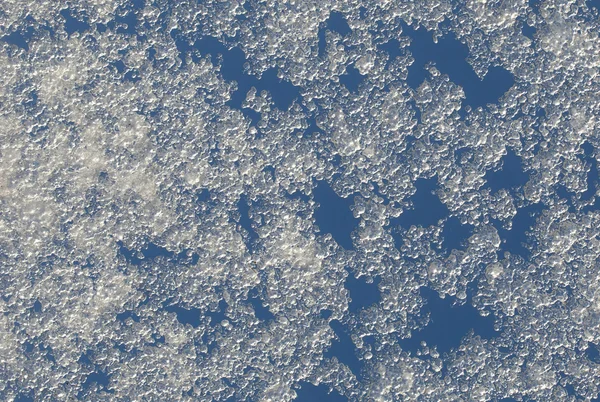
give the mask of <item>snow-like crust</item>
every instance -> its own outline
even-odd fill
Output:
[[[301,383],[323,384],[352,401],[492,401],[509,398],[543,401],[591,400],[600,394],[600,364],[587,355],[600,341],[600,210],[595,204],[597,189],[589,178],[597,167],[600,144],[600,30],[597,11],[584,1],[547,0],[531,6],[526,0],[484,1],[220,1],[61,1],[3,0],[0,9],[0,400],[10,401],[27,396],[37,401],[292,401]],[[414,90],[406,82],[413,59],[408,28],[427,30],[434,41],[450,36],[468,46],[470,67],[483,80],[492,68],[504,68],[515,82],[494,105],[466,108],[464,89],[430,63],[423,83]],[[401,342],[428,325],[422,286],[494,317],[497,336],[486,339],[472,332],[447,353],[423,344],[418,355],[402,349]],[[349,250],[318,228],[314,188],[324,182],[343,198],[352,197],[351,211],[358,224]],[[420,179],[434,180],[437,195],[449,213],[435,224],[399,228],[397,222],[409,210]],[[229,70],[258,82],[271,72],[299,93],[290,105],[281,106],[271,92],[253,87],[243,94]],[[524,254],[504,252],[502,232],[514,228],[520,210],[539,205]],[[327,352],[338,336],[329,324],[334,320],[346,326],[364,370],[359,375]],[[382,300],[358,311],[349,310],[350,296],[344,285],[349,273],[376,283]],[[513,188],[490,189],[487,173],[500,170],[508,153],[518,156],[527,181]],[[444,250],[442,231],[451,216],[474,229],[461,249]],[[256,292],[272,317],[260,319],[249,301]],[[352,91],[340,80],[352,67],[363,81]],[[346,21],[349,32],[327,28],[332,14]],[[226,65],[228,56],[244,53],[241,65]],[[177,315],[186,310],[200,318],[188,324]],[[66,19],[79,21],[80,29],[67,29]],[[523,34],[524,23],[535,31],[531,39]],[[394,58],[381,45],[398,46]],[[152,246],[163,251],[148,258]],[[242,217],[240,202],[250,210]]]

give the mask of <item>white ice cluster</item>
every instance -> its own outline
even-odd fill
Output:
[[[600,24],[597,9],[584,0],[345,1],[47,0],[1,0],[0,9],[0,397],[4,401],[293,401],[306,389],[324,390],[347,401],[591,401],[600,394],[600,194],[597,182],[600,144]],[[427,36],[433,46],[448,38],[469,50],[464,66],[473,71],[476,86],[488,85],[493,72],[502,71],[514,80],[496,101],[470,105],[469,90],[434,60],[418,70],[414,32]],[[443,351],[423,340],[416,349],[408,345],[434,325],[424,291],[494,324],[493,335],[466,330],[460,341]],[[350,279],[377,289],[378,300],[353,309],[361,295],[347,287]],[[327,230],[329,201],[348,212],[344,221]],[[451,223],[470,234],[450,248],[448,238],[458,237]],[[434,199],[445,213],[439,216],[418,198]],[[424,77],[416,87],[406,81],[420,73]],[[344,342],[351,347],[345,354],[334,352]],[[318,197],[318,191],[331,192],[328,199]],[[336,229],[355,224],[340,236]],[[509,159],[518,161],[512,174]]]

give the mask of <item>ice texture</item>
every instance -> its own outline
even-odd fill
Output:
[[[41,0],[2,0],[0,10],[0,401],[310,401],[314,400],[383,401],[593,401],[600,393],[600,200],[598,177],[600,138],[600,30],[598,6],[582,0],[349,1]],[[457,49],[428,55],[423,49]]]

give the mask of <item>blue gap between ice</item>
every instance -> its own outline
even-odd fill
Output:
[[[99,387],[98,393],[102,392],[106,392],[111,394],[115,392],[106,388],[110,381],[111,376],[99,369],[97,367],[96,370],[88,375],[85,380],[81,385],[82,390],[77,394],[77,397],[80,401],[83,395],[95,382]]]
[[[583,157],[586,163],[590,168],[587,177],[587,190],[582,195],[581,200],[586,201],[592,199],[593,196],[595,202],[585,207],[581,210],[585,213],[591,211],[596,211],[600,209],[600,197],[596,197],[599,179],[599,172],[594,148],[587,140],[582,146],[584,153]]]
[[[390,220],[391,226],[398,225],[408,230],[412,225],[425,227],[438,224],[439,221],[447,217],[449,213],[448,208],[443,204],[435,193],[437,186],[437,177],[427,179],[421,178],[415,182],[416,192],[411,197],[412,208],[404,211],[399,217]]]
[[[179,322],[184,325],[188,324],[195,328],[199,326],[202,320],[201,310],[197,308],[185,308],[175,304],[170,304],[172,300],[167,300],[163,305],[164,310],[168,312],[175,313]],[[225,300],[221,300],[217,311],[208,311],[204,314],[211,318],[210,326],[214,327],[225,319],[227,318],[226,313],[228,306],[227,302]]]
[[[250,207],[247,197],[243,193],[238,202],[237,207],[240,214],[240,218],[239,225],[247,232],[247,236],[244,236],[246,245],[249,251],[252,252],[259,237],[255,230],[254,230],[252,226],[252,222],[249,215]]]
[[[115,14],[114,20],[109,21],[106,27],[114,32],[116,27],[116,33],[130,35],[136,34],[136,27],[138,22],[137,15],[138,11],[144,8],[145,4],[145,0],[131,0],[120,6],[118,10]],[[141,41],[145,39],[144,37],[138,35],[137,39]],[[98,26],[100,31],[107,28]]]
[[[1,40],[7,43],[18,47],[27,51],[29,50],[29,43],[33,37],[34,31],[33,27],[28,27],[23,30],[23,29],[15,31],[9,34],[2,37]]]
[[[264,306],[264,301],[260,296],[260,292],[258,288],[253,288],[248,295],[248,301],[252,306],[254,310],[256,318],[263,321],[268,322],[274,320],[275,316],[271,312],[267,306]]]
[[[399,340],[400,347],[414,355],[421,347],[421,341],[425,341],[429,347],[436,346],[439,353],[445,353],[457,348],[464,337],[472,329],[474,333],[485,339],[492,339],[500,334],[494,330],[494,318],[492,314],[486,317],[481,316],[476,308],[468,303],[461,305],[454,305],[455,297],[447,296],[442,300],[437,292],[427,287],[421,287],[421,296],[426,300],[426,304],[422,311],[423,315],[429,313],[430,320],[426,327],[419,331],[413,332],[411,337]]]
[[[600,353],[597,346],[589,341],[588,346],[588,347],[585,351],[586,357],[591,361],[597,364],[600,364]]]
[[[460,250],[464,248],[467,241],[473,232],[473,225],[461,223],[459,218],[454,216],[447,219],[444,223],[442,233],[443,245],[447,253],[454,249]]]
[[[26,394],[20,393],[15,397],[14,402],[34,402],[35,400],[35,393],[32,391],[30,391]]]
[[[341,13],[336,11],[332,11],[329,17],[322,26],[319,30],[318,35],[318,55],[321,57],[325,55],[326,49],[326,32],[327,30],[338,33],[342,36],[346,36],[352,32],[347,22]]]
[[[529,178],[529,174],[524,171],[521,159],[510,147],[502,158],[499,170],[490,170],[485,174],[484,178],[486,182],[482,188],[490,188],[493,195],[501,189],[514,190],[526,184]]]
[[[489,103],[497,103],[498,99],[515,84],[513,75],[504,68],[496,66],[490,67],[484,79],[481,81],[471,66],[466,60],[469,54],[468,47],[460,42],[450,33],[438,39],[438,44],[433,42],[432,32],[428,31],[423,28],[415,30],[406,24],[402,24],[403,33],[411,38],[410,50],[415,61],[409,68],[409,72],[407,82],[412,89],[417,89],[426,77],[425,65],[429,62],[435,62],[436,68],[442,73],[448,75],[451,81],[463,88],[466,98],[463,103],[474,108],[485,106]]]
[[[353,249],[351,234],[358,226],[359,219],[354,218],[350,207],[353,203],[354,196],[350,196],[346,198],[338,196],[326,181],[319,181],[313,191],[314,199],[319,205],[314,214],[315,221],[321,233],[330,233],[335,241],[342,247],[347,250]]]
[[[60,11],[60,15],[65,19],[64,28],[69,36],[76,32],[83,33],[92,27],[87,23],[87,18],[81,21],[73,17],[71,10],[67,8]]]
[[[345,288],[349,291],[351,300],[349,306],[350,313],[356,313],[363,309],[367,308],[374,304],[378,303],[381,299],[381,294],[378,285],[380,281],[379,277],[374,278],[373,283],[368,283],[365,276],[358,278],[355,277],[349,269],[347,269],[348,275],[344,284]]]
[[[588,8],[594,8],[598,11],[600,11],[600,0],[586,0],[586,5],[587,3]]]
[[[522,34],[527,37],[531,40],[534,40],[534,36],[537,30],[535,27],[530,26],[525,22],[523,22],[522,30]]]
[[[227,104],[241,111],[254,121],[258,120],[257,112],[241,107],[248,92],[252,87],[256,88],[258,93],[265,90],[270,93],[275,107],[281,110],[287,110],[296,99],[301,99],[300,88],[286,80],[282,80],[277,77],[277,68],[271,68],[264,72],[260,78],[244,73],[244,65],[247,61],[244,53],[238,46],[230,49],[217,39],[213,37],[207,36],[195,41],[191,47],[181,32],[175,29],[171,32],[171,36],[174,40],[183,60],[189,52],[193,61],[199,60],[192,50],[196,50],[203,56],[210,55],[214,65],[218,64],[220,54],[221,62],[220,72],[225,81],[237,81],[237,87]]]
[[[328,323],[334,331],[338,339],[333,340],[329,349],[324,352],[324,357],[329,358],[336,357],[338,361],[347,366],[360,382],[362,378],[362,371],[365,363],[356,356],[356,347],[351,338],[347,327],[337,320],[332,320]]]
[[[516,214],[512,221],[512,226],[510,230],[504,229],[497,221],[492,220],[497,230],[502,241],[499,252],[500,258],[505,251],[518,255],[526,259],[530,256],[530,250],[525,246],[528,242],[527,234],[531,231],[537,219],[546,207],[543,203],[537,203],[518,209]]]
[[[349,65],[346,69],[346,74],[340,76],[339,79],[342,84],[352,93],[357,93],[360,86],[365,80],[366,76],[359,73],[358,69],[355,68],[354,65]]]
[[[323,384],[316,386],[308,382],[299,382],[299,388],[295,389],[297,396],[294,400],[296,402],[347,402],[348,400],[346,397],[342,396],[336,391],[329,392],[329,387]]]

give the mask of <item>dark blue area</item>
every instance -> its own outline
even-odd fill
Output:
[[[117,313],[116,319],[122,322],[124,322],[130,318],[135,322],[139,322],[140,320],[139,316],[136,314],[131,310],[127,310],[123,312],[118,314]]]
[[[78,364],[79,363],[83,365],[88,366],[93,364],[90,358],[91,353],[90,353],[89,349],[85,354],[82,354],[78,360]]]
[[[510,230],[506,230],[497,224],[495,225],[502,241],[500,248],[500,253],[507,251],[513,254],[519,255],[524,258],[528,258],[530,254],[530,250],[525,246],[528,242],[527,234],[530,232],[539,216],[545,208],[545,204],[534,204],[518,209],[516,214],[512,221],[512,226]]]
[[[223,377],[222,379],[221,379],[226,386],[232,388],[238,388],[238,386],[233,383],[228,379]]]
[[[41,343],[38,345],[38,349],[43,352],[46,352],[46,359],[54,363],[55,363],[55,358],[53,354],[53,349],[49,346],[45,346],[45,345]]]
[[[154,259],[160,256],[171,258],[175,257],[175,253],[170,251],[163,247],[157,245],[153,243],[149,243],[147,247],[142,250],[144,257],[148,259]]]
[[[145,0],[129,0],[123,5],[119,7],[118,12],[115,13],[115,19],[106,24],[108,28],[120,34],[132,35],[136,34],[136,28],[138,21],[137,12],[145,7]],[[139,41],[144,38],[138,36]]]
[[[244,116],[250,119],[251,123],[252,126],[256,126],[261,119],[262,118],[262,114],[261,113],[249,108],[242,108],[242,112]]]
[[[134,250],[130,250],[122,244],[124,243],[120,241],[116,243],[119,247],[119,251],[128,262],[135,265],[138,265],[142,263],[142,261],[150,255],[154,258],[161,256],[169,258],[173,257],[173,253],[161,247],[151,243],[146,247],[142,249],[142,258],[138,257],[139,253]]]
[[[289,81],[278,78],[276,68],[267,69],[259,79],[244,72],[244,65],[247,61],[244,53],[239,47],[228,48],[216,38],[208,36],[194,42],[191,47],[180,31],[174,29],[170,36],[174,39],[183,61],[186,54],[190,53],[192,59],[197,62],[198,58],[192,50],[197,50],[201,56],[211,55],[212,62],[216,65],[220,62],[220,71],[223,78],[228,81],[237,81],[237,88],[228,103],[231,107],[239,109],[253,119],[257,119],[256,113],[246,108],[242,109],[242,104],[250,88],[255,87],[258,93],[265,90],[270,93],[275,107],[281,110],[287,110],[295,99],[301,99],[300,88],[295,86]]]
[[[20,394],[15,397],[14,402],[34,402],[35,400],[35,395],[32,391],[27,394]]]
[[[442,232],[443,244],[447,251],[455,249],[459,250],[464,248],[466,242],[473,232],[473,226],[469,224],[461,224],[460,220],[456,217],[449,217],[444,224]]]
[[[113,347],[123,353],[126,353],[131,355],[132,356],[137,356],[139,353],[139,349],[135,347],[131,348],[122,343],[114,343]]]
[[[388,205],[390,201],[390,200],[387,195],[384,194],[380,192],[380,189],[378,184],[374,182],[372,182],[373,188],[373,193],[379,197],[383,199],[383,203],[384,205]]]
[[[111,393],[114,393],[114,391],[106,389],[110,381],[110,376],[101,370],[98,370],[88,375],[85,381],[81,386],[83,390],[77,395],[78,399],[81,399],[83,392],[87,391],[92,385],[92,384],[96,384],[101,387],[101,390]]]
[[[537,30],[535,27],[532,27],[527,24],[528,23],[523,23],[522,31],[523,35],[527,37],[532,40],[534,40],[534,36]]]
[[[429,314],[430,321],[426,327],[419,331],[413,332],[411,338],[399,340],[401,347],[413,354],[420,350],[422,340],[426,342],[429,347],[436,346],[439,353],[446,353],[460,345],[460,341],[471,331],[485,339],[492,339],[500,334],[494,330],[494,319],[493,314],[483,318],[474,307],[468,303],[463,305],[454,305],[456,298],[447,296],[443,299],[439,297],[438,293],[428,287],[421,287],[421,296],[426,300],[426,304],[421,314]]]
[[[584,152],[584,159],[590,168],[587,178],[587,184],[588,188],[582,195],[582,199],[585,200],[589,199],[596,194],[596,188],[598,181],[598,170],[596,158],[594,156],[594,149],[592,145],[587,141],[582,144],[582,148]]]
[[[275,317],[268,308],[264,306],[262,300],[258,297],[256,298],[248,299],[254,309],[256,318],[257,318],[263,321],[272,321]]]
[[[535,111],[536,123],[536,128],[539,127],[540,121],[542,119],[546,117],[546,112],[545,108],[541,107],[540,107]]]
[[[535,14],[539,14],[539,7],[542,0],[528,0],[528,4],[532,9]]]
[[[121,241],[118,241],[117,244],[119,247],[119,251],[128,262],[132,264],[137,265],[141,264],[144,259],[139,257],[137,251],[126,248]],[[168,253],[166,256],[169,257]]]
[[[38,106],[38,96],[37,91],[33,90],[28,94],[28,99],[23,101],[22,104],[27,108],[33,109],[34,108]]]
[[[240,199],[237,204],[238,210],[240,214],[240,219],[239,223],[242,228],[245,229],[248,235],[245,243],[247,246],[249,251],[252,252],[255,244],[259,237],[255,230],[254,230],[252,226],[252,222],[249,216],[249,212],[250,208],[247,199],[246,195],[241,195]]]
[[[125,74],[122,79],[122,81],[125,81],[134,83],[142,79],[141,78],[139,75],[139,71],[137,70],[128,70]]]
[[[342,13],[336,11],[332,11],[326,23],[327,24],[327,28],[334,32],[336,32],[343,36],[349,35],[352,31]]]
[[[69,36],[76,32],[82,33],[90,29],[91,27],[85,20],[81,21],[72,16],[72,13],[70,9],[64,9],[60,11],[60,15],[65,18],[64,28]]]
[[[336,11],[331,11],[329,18],[325,22],[324,26],[319,30],[318,35],[318,52],[319,56],[324,56],[326,49],[326,34],[325,36],[327,30],[338,33],[342,36],[345,36],[351,33],[352,31],[343,15]]]
[[[486,181],[484,188],[490,188],[493,194],[497,192],[501,189],[513,190],[526,184],[529,178],[529,176],[523,169],[521,158],[517,155],[511,149],[507,149],[507,154],[502,157],[501,162],[501,168],[498,170],[491,170],[486,173],[484,177]]]
[[[403,54],[403,50],[400,46],[400,42],[396,39],[392,39],[387,42],[379,45],[378,46],[379,49],[388,53],[388,60],[386,64],[386,67],[398,57]]]
[[[210,212],[217,204],[216,198],[214,198],[209,190],[205,188],[195,193],[195,203],[197,207],[196,211],[196,215],[200,217],[200,216],[204,216],[210,213]]]
[[[257,291],[258,290],[254,289],[249,292],[249,296],[248,301],[252,306],[254,310],[256,318],[257,318],[263,321],[272,321],[275,317],[270,311],[268,307],[264,306],[263,301],[259,296]]]
[[[329,358],[336,357],[338,361],[347,366],[360,382],[362,378],[362,370],[365,363],[359,359],[356,354],[356,347],[351,338],[346,327],[337,320],[333,320],[328,323],[334,331],[338,339],[333,340],[329,349],[324,353],[324,357]]]
[[[571,396],[575,396],[577,400],[580,400],[584,398],[582,398],[577,394],[573,385],[571,384],[566,384],[564,387],[564,388],[567,392],[567,394]]]
[[[95,383],[104,387],[106,387],[110,381],[110,377],[100,370],[96,372],[92,373],[88,376],[83,384],[84,388],[85,387],[91,384]]]
[[[268,173],[270,179],[274,181],[276,177],[275,168],[272,166],[266,166],[263,168],[263,172]]]
[[[328,319],[332,316],[332,311],[328,309],[324,309],[320,311],[320,313],[321,317],[327,320]]]
[[[201,313],[200,309],[194,308],[187,309],[176,305],[171,305],[163,308],[168,312],[175,313],[179,322],[184,325],[188,324],[195,328],[199,326],[201,322]]]
[[[599,11],[600,11],[600,0],[586,0],[586,5],[587,3],[588,8],[594,8]]]
[[[207,189],[203,189],[197,193],[196,198],[197,202],[209,202],[211,199],[211,194],[209,190]]]
[[[490,103],[494,104],[514,83],[514,78],[510,72],[503,68],[495,66],[490,68],[483,80],[480,80],[471,66],[466,60],[469,54],[468,47],[450,34],[438,39],[438,44],[433,42],[432,32],[428,31],[423,28],[416,30],[407,25],[403,24],[403,32],[411,38],[410,50],[415,61],[409,68],[407,83],[414,89],[418,88],[426,77],[425,65],[433,61],[440,72],[448,75],[451,81],[463,88],[466,98],[463,103],[472,107],[485,106]]]
[[[404,228],[407,229],[414,225],[424,227],[438,224],[438,222],[448,216],[449,212],[448,208],[443,204],[435,193],[437,186],[437,177],[426,179],[420,178],[415,182],[416,192],[410,199],[412,204],[412,208],[404,211],[400,217],[390,220],[392,225],[398,224]]]
[[[184,325],[188,324],[195,328],[199,326],[204,316],[201,314],[201,310],[197,308],[185,308],[175,304],[169,305],[170,301],[166,301],[163,305],[164,310],[168,312],[175,313],[179,322]],[[228,305],[225,300],[221,300],[217,311],[210,311],[206,312],[206,316],[211,318],[210,325],[214,327],[226,318],[226,312]]]
[[[157,345],[165,344],[165,337],[156,333],[151,336],[154,341],[154,342],[149,343],[145,343],[146,346],[157,347],[159,346]]]
[[[335,241],[342,247],[348,250],[353,248],[351,233],[358,227],[359,219],[354,218],[350,207],[353,203],[353,195],[347,198],[339,197],[326,181],[319,181],[313,191],[314,199],[319,205],[314,214],[315,221],[321,233],[330,233]]]
[[[7,43],[18,47],[27,51],[29,50],[28,42],[32,39],[34,32],[33,27],[28,27],[25,31],[21,30],[22,31],[15,31],[9,34],[2,37],[1,40]]]
[[[117,73],[121,74],[126,71],[126,67],[123,61],[119,60],[116,61],[108,64],[115,69]]]
[[[312,117],[307,119],[308,125],[306,129],[303,134],[303,138],[313,138],[314,136],[322,133],[317,124],[315,118]]]
[[[334,389],[330,394],[329,387],[323,384],[316,386],[310,383],[306,382],[299,383],[300,388],[295,390],[297,395],[294,401],[299,402],[347,402],[348,400],[346,397],[342,396],[336,391]]]
[[[505,398],[501,400],[499,401],[501,402],[520,402],[513,398]],[[526,396],[523,396],[521,400],[523,402],[534,402],[536,401]]]
[[[600,353],[597,346],[594,344],[590,342],[589,344],[588,342],[588,347],[585,351],[586,357],[593,362],[597,364],[600,364]]]
[[[277,71],[275,68],[271,68],[263,73],[260,79],[255,81],[252,86],[256,87],[258,91],[267,90],[271,95],[275,106],[281,110],[286,110],[290,107],[294,100],[300,98],[300,87],[295,86],[286,80],[282,80],[277,77]],[[247,85],[239,82],[238,80],[238,86],[241,88]],[[244,97],[247,92],[248,91],[244,91]]]
[[[36,313],[41,312],[42,310],[42,306],[41,302],[38,301],[40,300],[36,300],[34,303],[33,307],[33,311]]]
[[[34,350],[35,346],[31,343],[27,341],[25,341],[23,345],[26,353],[30,353]]]
[[[353,93],[357,93],[360,85],[364,82],[366,76],[360,74],[358,70],[352,64],[346,68],[346,74],[339,76],[340,83],[342,83],[349,91]]]
[[[349,306],[350,312],[355,313],[374,304],[378,303],[381,299],[381,294],[378,287],[381,278],[376,277],[372,283],[368,283],[365,275],[357,279],[349,270],[348,275],[344,284],[345,288],[349,291],[351,300]]]
[[[367,16],[367,12],[368,10],[364,6],[360,6],[359,9],[359,15],[361,19],[363,19]]]
[[[218,310],[213,312],[214,311],[211,311],[207,312],[207,316],[211,317],[210,325],[213,327],[220,323],[227,318],[226,313],[228,307],[228,303],[224,300],[220,300],[222,301],[219,301]]]

